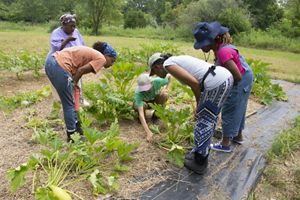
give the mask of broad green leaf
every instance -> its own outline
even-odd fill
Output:
[[[182,147],[177,145],[173,145],[171,149],[172,150],[168,152],[167,157],[171,162],[180,167],[183,167],[184,157],[184,151]]]
[[[21,165],[14,169],[12,169],[8,170],[8,177],[10,181],[11,189],[14,193],[15,192],[25,183],[25,177],[26,173],[30,170],[30,167],[26,164],[28,163],[25,163]]]

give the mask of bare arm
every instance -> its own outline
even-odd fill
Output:
[[[148,142],[151,142],[152,140],[153,133],[152,133],[147,124],[145,119],[144,108],[142,107],[138,107],[139,118],[142,125],[144,129],[147,134],[147,137],[146,138]]]
[[[72,36],[68,36],[65,40],[62,41],[61,45],[60,50],[64,49],[67,44],[71,41],[73,41],[77,39]]]
[[[238,69],[237,64],[236,66],[235,62],[231,59],[229,60],[224,63],[224,67],[225,67],[230,71],[233,76],[234,80],[235,83],[239,82],[241,80],[242,76],[239,70]]]
[[[169,65],[171,66],[167,66],[166,69],[170,74],[183,83],[189,86],[192,90],[195,95],[197,106],[200,100],[200,94],[201,94],[199,81],[189,73],[188,72],[177,65]]]
[[[91,72],[95,72],[94,71],[93,67],[89,64],[88,65],[78,68],[77,72],[73,75],[73,80],[76,85],[78,81],[82,76],[83,75]]]

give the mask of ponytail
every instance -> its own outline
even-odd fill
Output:
[[[173,55],[169,53],[162,53],[161,56],[163,61],[164,61],[171,57]]]
[[[153,66],[159,65],[163,65],[164,61],[171,57],[173,55],[169,53],[162,53],[161,55],[160,53],[160,58],[155,61],[152,65]]]

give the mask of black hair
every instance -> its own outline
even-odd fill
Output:
[[[97,50],[98,51],[103,54],[104,54],[104,51],[106,47],[107,43],[105,42],[98,41],[93,44],[93,49]]]
[[[159,65],[163,65],[164,61],[171,57],[172,56],[174,56],[172,54],[168,53],[162,53],[160,56],[161,58],[155,61],[152,65],[153,66]]]

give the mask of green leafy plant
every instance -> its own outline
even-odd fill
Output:
[[[18,79],[21,79],[22,76],[25,71],[32,71],[35,78],[40,76],[40,71],[44,63],[44,59],[45,57],[44,53],[35,53],[37,52],[32,53],[27,51],[21,50],[16,51],[10,54],[5,53],[2,51],[0,51],[0,69],[2,70],[6,70],[14,72],[17,76]]]
[[[120,54],[120,56],[117,61],[124,62],[132,62],[138,64],[146,65],[149,57],[154,53],[157,52],[166,53],[170,53],[176,55],[180,54],[180,52],[178,46],[177,46],[172,43],[155,43],[151,44],[141,44],[139,49],[123,48],[119,50]]]
[[[134,95],[133,87],[136,81],[136,77],[145,70],[145,68],[136,66],[132,63],[125,63],[119,62],[113,67],[111,72],[105,73],[103,77],[98,84],[93,83],[91,84],[85,84],[85,94],[92,102],[92,107],[87,110],[94,114],[99,121],[105,123],[112,121],[117,118],[133,119],[135,113],[132,108],[132,104]]]
[[[83,127],[87,142],[80,141],[80,134],[71,135],[74,143],[67,144],[63,142],[55,135],[47,142],[41,143],[47,147],[41,150],[39,154],[32,156],[26,163],[19,166],[8,171],[8,177],[10,181],[13,193],[25,184],[26,173],[33,172],[32,184],[33,186],[32,191],[35,195],[35,199],[71,199],[71,195],[76,197],[82,199],[72,191],[67,189],[73,184],[85,180],[89,180],[93,188],[93,194],[96,195],[115,191],[118,187],[117,182],[118,174],[129,169],[125,163],[133,159],[130,154],[139,145],[135,144],[128,144],[119,138],[119,127],[116,120],[108,130],[101,132],[95,129],[91,129]],[[49,126],[32,119],[29,124],[35,127],[47,127]]]
[[[287,101],[287,97],[281,86],[278,84],[272,84],[270,77],[267,75],[267,71],[266,69],[268,65],[268,63],[260,62],[262,61],[258,60],[249,59],[247,61],[252,68],[254,75],[254,81],[252,91],[253,94],[258,97],[261,102],[262,103],[266,105],[271,104],[274,98],[280,101]]]
[[[8,97],[0,96],[0,109],[6,111],[11,111],[17,108],[22,107],[27,107],[37,102],[39,102],[50,96],[51,92],[50,87],[48,86],[43,87],[43,88],[33,92],[21,93],[11,97]]]
[[[168,151],[167,157],[170,161],[179,166],[183,166],[184,153],[186,148],[190,148],[193,143],[193,137],[194,123],[192,117],[192,112],[190,107],[183,108],[177,111],[177,110],[170,108],[166,108],[160,105],[152,104],[151,106],[156,112],[156,114],[164,124],[166,131],[166,136],[163,137],[161,141],[159,141],[159,146],[164,149]]]

